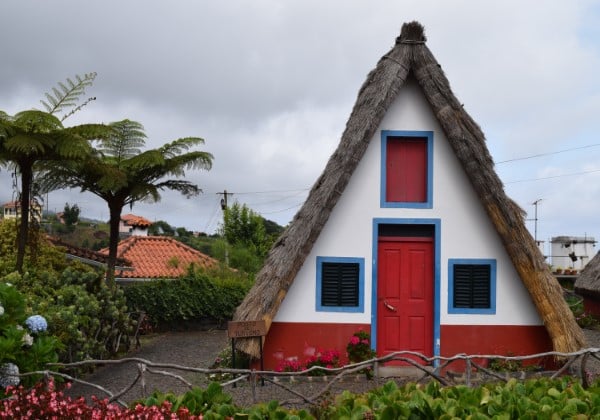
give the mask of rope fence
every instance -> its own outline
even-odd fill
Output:
[[[47,370],[24,373],[18,376],[42,375],[46,378],[55,377],[78,384],[90,387],[101,393],[112,402],[127,406],[122,397],[139,383],[144,397],[149,395],[147,388],[147,374],[160,375],[172,378],[184,385],[187,389],[192,389],[194,385],[179,373],[186,372],[202,374],[209,378],[219,375],[232,379],[220,382],[223,388],[234,387],[238,384],[247,382],[251,388],[253,403],[257,403],[257,388],[267,382],[283,389],[297,398],[279,402],[283,405],[300,403],[315,404],[330,391],[334,385],[340,383],[354,375],[359,375],[367,380],[365,372],[370,370],[377,379],[381,370],[391,363],[402,365],[414,369],[411,381],[436,380],[442,385],[447,386],[462,384],[469,386],[492,381],[502,381],[506,382],[512,378],[523,379],[530,377],[547,377],[553,379],[563,375],[569,375],[579,377],[584,387],[589,387],[592,381],[600,377],[600,368],[596,367],[592,371],[588,370],[590,360],[600,362],[600,348],[589,348],[570,353],[550,352],[519,356],[485,355],[472,355],[460,354],[450,357],[437,356],[428,357],[416,352],[400,351],[381,357],[337,368],[328,368],[315,366],[300,372],[278,372],[265,370],[221,368],[217,369],[199,368],[167,363],[157,363],[141,358],[126,358],[115,360],[89,360],[66,364],[58,363],[49,364]],[[125,364],[136,364],[136,373],[129,383],[120,390],[112,391],[103,386],[76,377],[63,372],[93,366],[116,366]],[[489,368],[490,360],[509,362],[515,362],[520,366],[526,361],[549,360],[560,360],[562,364],[558,370],[529,372],[526,367],[519,371],[499,371]],[[316,376],[322,379],[324,386],[312,395],[304,395],[293,388],[295,383],[300,383]],[[384,379],[406,378],[400,368],[395,375],[387,375]],[[452,364],[459,362],[461,369],[452,372]],[[415,377],[414,372],[421,374]]]

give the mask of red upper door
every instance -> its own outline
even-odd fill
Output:
[[[386,202],[427,202],[427,138],[395,137],[390,137],[386,144]]]
[[[427,356],[433,356],[433,238],[394,238],[380,237],[378,245],[377,286],[377,353],[381,356],[397,351],[406,350],[422,353]]]

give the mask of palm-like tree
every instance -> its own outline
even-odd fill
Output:
[[[21,190],[19,202],[21,213],[17,243],[17,255],[16,270],[22,273],[26,246],[28,238],[31,192],[35,168],[38,163],[45,161],[61,161],[73,159],[82,159],[92,151],[89,141],[100,138],[108,134],[109,130],[106,126],[95,124],[88,124],[70,127],[64,127],[61,121],[53,113],[36,110],[21,111],[13,116],[0,111],[0,166],[15,167],[20,176],[21,184]]]
[[[203,139],[194,137],[181,138],[156,149],[142,151],[146,138],[143,127],[139,122],[124,120],[109,124],[113,131],[113,135],[103,141],[96,150],[83,161],[53,162],[49,165],[41,183],[45,191],[55,189],[69,187],[91,192],[106,201],[109,208],[110,220],[109,254],[108,259],[107,278],[114,279],[114,270],[116,262],[119,237],[119,225],[122,209],[126,205],[131,205],[139,201],[156,202],[160,200],[160,191],[166,189],[178,191],[188,197],[196,195],[201,192],[198,186],[187,181],[163,178],[171,176],[180,177],[185,175],[184,169],[211,169],[213,156],[209,153],[201,151],[187,151],[194,146],[204,143]]]

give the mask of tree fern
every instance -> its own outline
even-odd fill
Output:
[[[123,207],[127,205],[131,206],[137,201],[155,202],[160,200],[160,192],[164,190],[174,190],[188,197],[201,193],[200,187],[188,181],[162,178],[169,176],[181,177],[185,175],[184,169],[210,169],[213,157],[209,152],[187,150],[203,142],[202,138],[188,137],[176,140],[159,148],[142,151],[146,137],[142,124],[127,119],[109,124],[112,133],[83,160],[67,162],[49,162],[44,173],[39,176],[43,190],[66,187],[73,188],[79,187],[84,191],[88,191],[105,200],[109,208],[110,228],[109,251],[107,272],[110,279],[114,279],[114,269],[116,262],[119,233],[119,223]]]
[[[57,87],[52,88],[52,93],[45,92],[45,96],[48,101],[42,100],[40,101],[43,105],[48,113],[53,114],[65,111],[66,109],[71,108],[71,110],[62,116],[61,121],[79,110],[90,102],[96,99],[93,97],[89,98],[82,104],[77,106],[79,99],[85,92],[85,88],[91,85],[98,73],[87,73],[82,77],[76,74],[76,83],[67,77],[66,83],[59,82]]]

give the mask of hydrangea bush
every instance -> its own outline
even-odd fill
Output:
[[[40,315],[33,315],[26,319],[25,323],[31,332],[35,333],[44,332],[47,330],[48,326],[46,319]]]
[[[68,267],[61,273],[46,271],[20,276],[12,274],[11,279],[17,287],[26,292],[29,306],[35,311],[46,315],[48,322],[35,316],[28,318],[27,323],[33,333],[47,329],[49,333],[55,335],[64,346],[59,355],[60,361],[69,363],[91,358],[109,358],[119,351],[127,350],[127,338],[135,329],[134,321],[130,319],[123,291],[119,288],[111,288],[106,285],[101,274],[91,271],[84,271]],[[115,343],[119,343],[118,349]]]
[[[26,317],[26,306],[24,296],[11,284],[0,282],[0,304],[3,309],[0,319],[0,387],[4,388],[22,383],[28,386],[35,382],[40,377],[35,375],[20,377],[19,374],[46,369],[46,363],[59,361],[57,352],[60,348],[60,342],[54,337],[47,334],[47,322],[43,316],[37,315]]]

